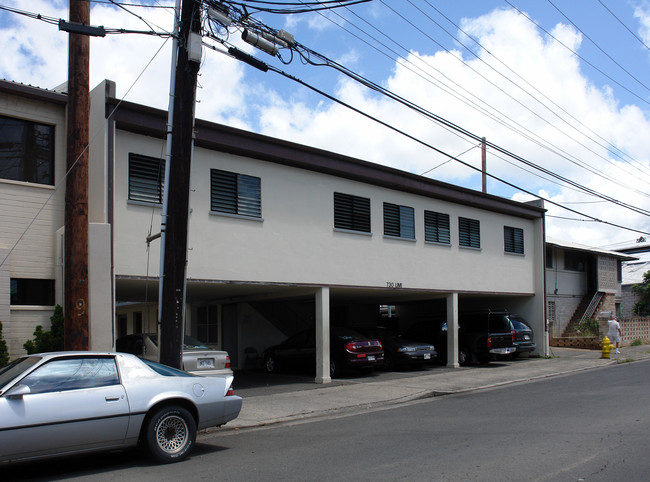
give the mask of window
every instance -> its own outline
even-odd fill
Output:
[[[585,271],[586,263],[583,253],[576,251],[565,251],[564,262],[564,267],[566,270],[583,272]]]
[[[478,220],[461,217],[459,217],[459,245],[463,247],[480,248],[480,223]]]
[[[165,160],[151,157],[134,154],[129,154],[129,200],[157,204],[162,204],[163,199],[165,168]]]
[[[389,203],[384,203],[384,236],[390,236],[411,239],[415,239],[415,231],[414,210],[412,207],[396,205]]]
[[[218,323],[218,306],[209,306],[205,307],[197,307],[197,331],[196,336],[205,343],[214,344],[218,344],[219,340]]]
[[[506,253],[520,254],[524,254],[524,242],[523,229],[514,227],[504,226],[504,249]]]
[[[335,229],[342,229],[370,233],[370,199],[352,195],[339,193],[334,192],[334,225]]]
[[[54,127],[29,121],[0,116],[0,178],[35,183],[54,185]]]
[[[57,359],[43,365],[21,380],[22,384],[30,388],[30,394],[65,391],[72,390],[117,385],[119,381],[114,357],[99,357],[95,358],[83,357],[81,358],[69,358]]]
[[[211,168],[211,211],[236,215],[261,218],[261,178]]]
[[[425,210],[424,213],[425,241],[444,244],[451,244],[450,235],[450,224],[449,215]]]
[[[46,279],[32,279],[12,278],[11,282],[10,305],[17,305],[44,306],[55,306],[55,281]]]
[[[618,260],[616,261],[617,265],[617,283],[622,283],[622,264],[621,260]]]

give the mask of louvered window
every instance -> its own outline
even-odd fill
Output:
[[[451,244],[450,233],[450,222],[449,215],[425,210],[424,214],[425,236],[425,241],[444,244]]]
[[[259,177],[250,176],[211,168],[211,211],[258,218],[261,218],[261,181]]]
[[[18,181],[54,185],[54,126],[41,124],[29,121],[2,116],[0,116],[0,178]]]
[[[459,245],[463,247],[480,248],[480,223],[478,220],[461,217],[459,217]]]
[[[162,204],[164,187],[165,160],[131,153],[129,156],[129,200],[157,204]]]
[[[352,195],[334,192],[334,225],[335,229],[343,229],[370,233],[370,199]]]
[[[505,252],[509,253],[520,254],[524,254],[524,242],[523,229],[519,228],[504,226],[504,246]]]
[[[412,207],[396,205],[389,203],[384,203],[384,236],[390,236],[411,239],[415,239],[415,234],[414,211]]]

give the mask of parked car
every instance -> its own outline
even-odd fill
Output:
[[[459,313],[458,350],[458,362],[463,365],[473,362],[488,363],[494,354],[507,355],[515,353],[516,349],[514,345],[515,331],[510,321],[508,311],[481,310],[472,312],[463,312]],[[407,337],[414,339],[421,339],[432,343],[438,347],[439,357],[443,360],[447,360],[447,323],[443,321],[422,321],[411,326],[407,331]]]
[[[0,370],[0,464],[103,450],[123,449],[141,444],[157,462],[166,463],[179,461],[187,457],[194,445],[197,430],[222,425],[236,418],[241,411],[242,399],[234,394],[232,388],[233,376],[202,377],[142,359],[130,354],[89,352],[58,352],[29,355],[18,359]]]
[[[510,314],[509,317],[515,331],[515,339],[513,345],[516,347],[516,351],[508,356],[508,358],[513,359],[517,358],[521,353],[530,353],[536,349],[536,344],[534,341],[534,332],[525,319],[519,315],[514,314]]]
[[[356,369],[367,371],[383,364],[384,356],[381,342],[364,336],[352,330],[339,327],[332,327],[330,331],[330,376],[334,377],[338,375],[345,369]],[[315,329],[310,329],[298,333],[279,344],[268,348],[264,352],[263,357],[265,370],[269,373],[273,373],[283,369],[314,369],[316,360],[316,348]]]
[[[215,350],[190,336],[185,335],[182,356],[182,369],[191,373],[198,375],[212,376],[219,375],[233,375],[229,356],[227,352]],[[158,338],[156,334],[148,333],[144,334],[132,334],[118,338],[116,342],[116,351],[133,354],[151,361],[158,361],[159,354],[158,345]]]
[[[437,354],[434,345],[424,342],[419,342],[408,340],[399,336],[395,332],[383,327],[379,327],[369,330],[364,330],[364,334],[369,337],[377,339],[381,342],[384,352],[384,366],[391,371],[401,367],[419,368],[426,363],[430,363],[436,360]]]

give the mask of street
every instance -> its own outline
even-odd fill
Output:
[[[618,365],[509,386],[417,401],[384,409],[256,429],[222,431],[201,435],[192,456],[182,463],[163,466],[154,465],[138,451],[96,455],[36,463],[3,469],[3,480],[59,480],[81,478],[88,480],[272,480],[552,480],[564,481],[646,480],[650,469],[646,448],[650,445],[650,385],[648,381],[649,360]]]

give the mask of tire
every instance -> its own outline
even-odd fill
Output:
[[[458,360],[460,365],[466,365],[469,363],[470,359],[470,355],[467,349],[463,347],[459,348],[458,356]]]
[[[331,359],[330,360],[330,377],[333,378],[339,375],[340,371],[340,369],[339,365],[335,360]]]
[[[151,457],[160,463],[169,463],[181,461],[187,457],[194,446],[196,438],[196,423],[189,411],[182,407],[173,405],[159,408],[149,416],[145,422],[144,431],[144,444]]]
[[[278,371],[278,364],[277,360],[275,356],[271,354],[270,354],[265,357],[264,362],[264,368],[267,373],[277,373]]]

